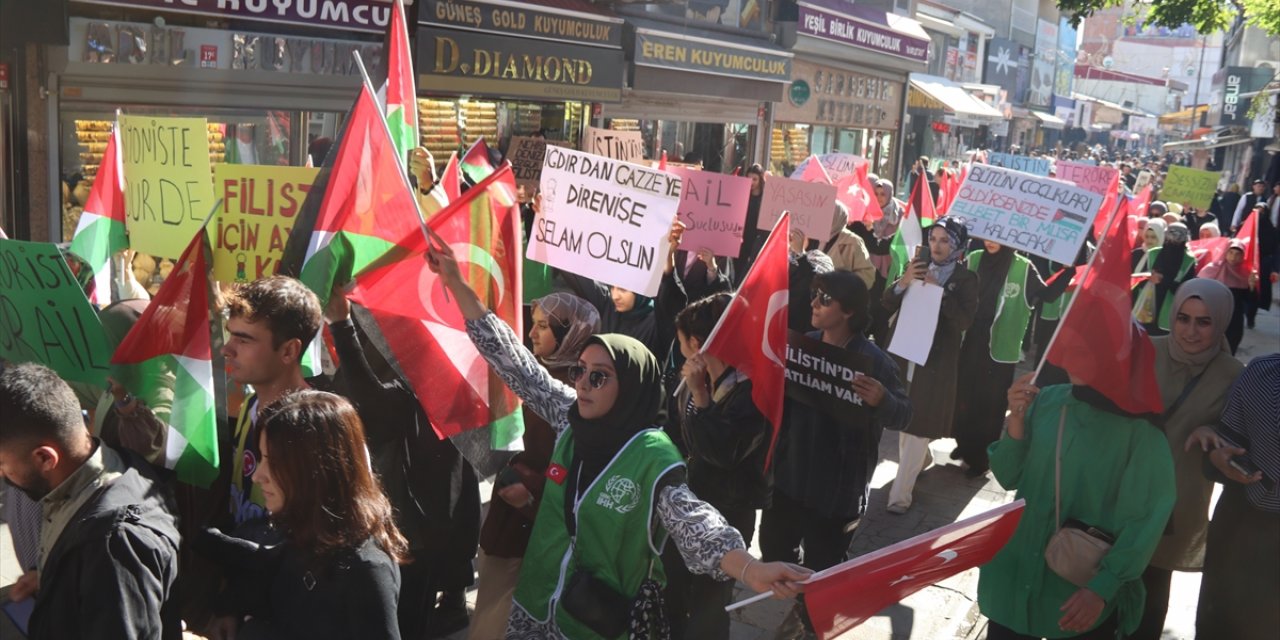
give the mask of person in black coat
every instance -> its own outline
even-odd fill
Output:
[[[757,509],[769,507],[772,479],[765,466],[772,431],[768,421],[753,404],[751,379],[712,355],[699,352],[733,297],[721,292],[693,303],[676,317],[677,338],[685,360],[681,373],[684,385],[676,396],[677,427],[669,430],[687,459],[689,487],[724,515],[729,524],[738,529],[748,547],[754,535]],[[717,581],[708,576],[690,574],[674,545],[668,545],[662,556],[668,581],[665,602],[673,638],[728,639],[730,618],[723,608],[732,601],[734,581]]]
[[[474,582],[473,561],[477,553],[480,531],[481,500],[477,473],[451,440],[437,436],[413,391],[374,350],[364,348],[351,315],[351,305],[341,290],[335,288],[324,311],[341,365],[334,380],[336,389],[352,402],[365,426],[371,462],[395,511],[397,526],[406,538],[415,562],[402,567],[399,618],[401,635],[412,638],[451,633],[466,627],[468,620],[464,591]],[[379,366],[377,372],[370,363],[370,353]]]
[[[314,389],[290,393],[261,410],[260,460],[253,474],[262,491],[273,526],[282,534],[283,543],[268,546],[223,534],[208,528],[197,542],[198,550],[218,559],[236,574],[248,578],[220,604],[224,610],[233,613],[239,629],[224,629],[211,636],[311,640],[360,638],[378,640],[400,640],[397,603],[400,586],[399,562],[407,560],[407,543],[394,524],[393,509],[369,467],[363,426],[352,404],[339,396]]]
[[[15,489],[43,503],[42,536],[54,540],[36,569],[21,576],[8,595],[14,602],[36,597],[26,636],[34,640],[60,640],[66,638],[104,638],[179,639],[183,630],[173,590],[178,571],[178,535],[173,496],[144,460],[130,452],[116,450],[89,435],[74,391],[51,370],[38,364],[9,365],[0,374],[0,477]]]

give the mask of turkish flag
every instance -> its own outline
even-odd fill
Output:
[[[1164,410],[1154,373],[1154,348],[1149,337],[1132,316],[1130,257],[1133,245],[1129,216],[1116,214],[1091,263],[1080,277],[1080,286],[1048,350],[1047,359],[1087,385],[1104,394],[1122,410],[1135,414],[1159,414]]]
[[[812,155],[804,162],[804,169],[797,175],[791,177],[807,182],[812,182],[824,184],[833,184],[831,177],[816,156]]]
[[[820,638],[834,638],[846,633],[883,609],[928,586],[991,560],[1015,532],[1025,506],[1025,500],[1017,501],[914,537],[817,573],[806,582],[805,603],[812,626]]]
[[[1236,234],[1235,239],[1245,244],[1244,259],[1244,264],[1248,266],[1250,273],[1255,275],[1260,274],[1260,252],[1258,228],[1258,211],[1254,210],[1247,217]],[[1270,282],[1263,283],[1259,277],[1258,287],[1271,286]]]
[[[1188,248],[1196,260],[1197,272],[1202,271],[1210,264],[1222,259],[1232,239],[1224,237],[1217,237],[1189,241]]]
[[[785,353],[787,338],[789,290],[789,264],[788,260],[789,212],[783,212],[729,305],[703,346],[703,352],[715,357],[745,374],[752,381],[752,398],[755,405],[772,426],[766,468],[770,465],[782,418],[785,387]]]
[[[939,187],[939,201],[937,204],[937,208],[941,215],[945,215],[949,210],[950,205],[954,200],[958,193],[961,182],[950,170],[944,169],[938,172],[937,180]]]
[[[1104,195],[1104,199],[1100,207],[1099,212],[1094,218],[1093,229],[1095,238],[1101,238],[1105,234],[1106,226],[1110,221],[1113,213],[1116,209],[1120,195],[1119,178],[1119,173],[1116,172]]]
[[[870,182],[868,176],[869,164],[864,162],[859,164],[854,172],[837,180],[835,184],[838,200],[846,205],[849,211],[849,223],[861,221],[872,222],[883,217],[883,212],[875,195],[874,186]]]

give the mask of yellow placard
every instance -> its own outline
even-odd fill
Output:
[[[213,273],[216,280],[227,283],[247,282],[276,274],[290,231],[319,169],[275,166],[219,164],[214,167],[214,194],[223,201],[209,227],[213,256]]]
[[[125,195],[126,226],[132,248],[142,253],[174,259],[179,257],[211,212],[214,202],[210,170],[208,133],[205,119],[146,116],[120,116]]]

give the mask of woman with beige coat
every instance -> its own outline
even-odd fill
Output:
[[[847,228],[849,213],[848,208],[842,203],[836,202],[830,238],[819,248],[831,258],[836,270],[850,271],[860,278],[870,290],[875,281],[876,270],[870,259],[870,255],[862,238]]]

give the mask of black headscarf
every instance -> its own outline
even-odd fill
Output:
[[[979,289],[979,299],[978,314],[988,319],[994,319],[996,311],[999,307],[999,300],[1002,295],[1006,278],[1015,257],[1015,251],[1008,247],[1002,246],[999,251],[993,254],[984,250],[978,263]]]
[[[615,369],[618,388],[618,395],[612,408],[602,417],[589,420],[581,417],[576,402],[568,413],[574,441],[574,466],[581,462],[581,488],[589,484],[636,433],[653,425],[659,413],[664,395],[660,368],[655,357],[640,341],[628,336],[617,334],[599,334],[588,339],[583,348],[598,344],[607,351]]]

